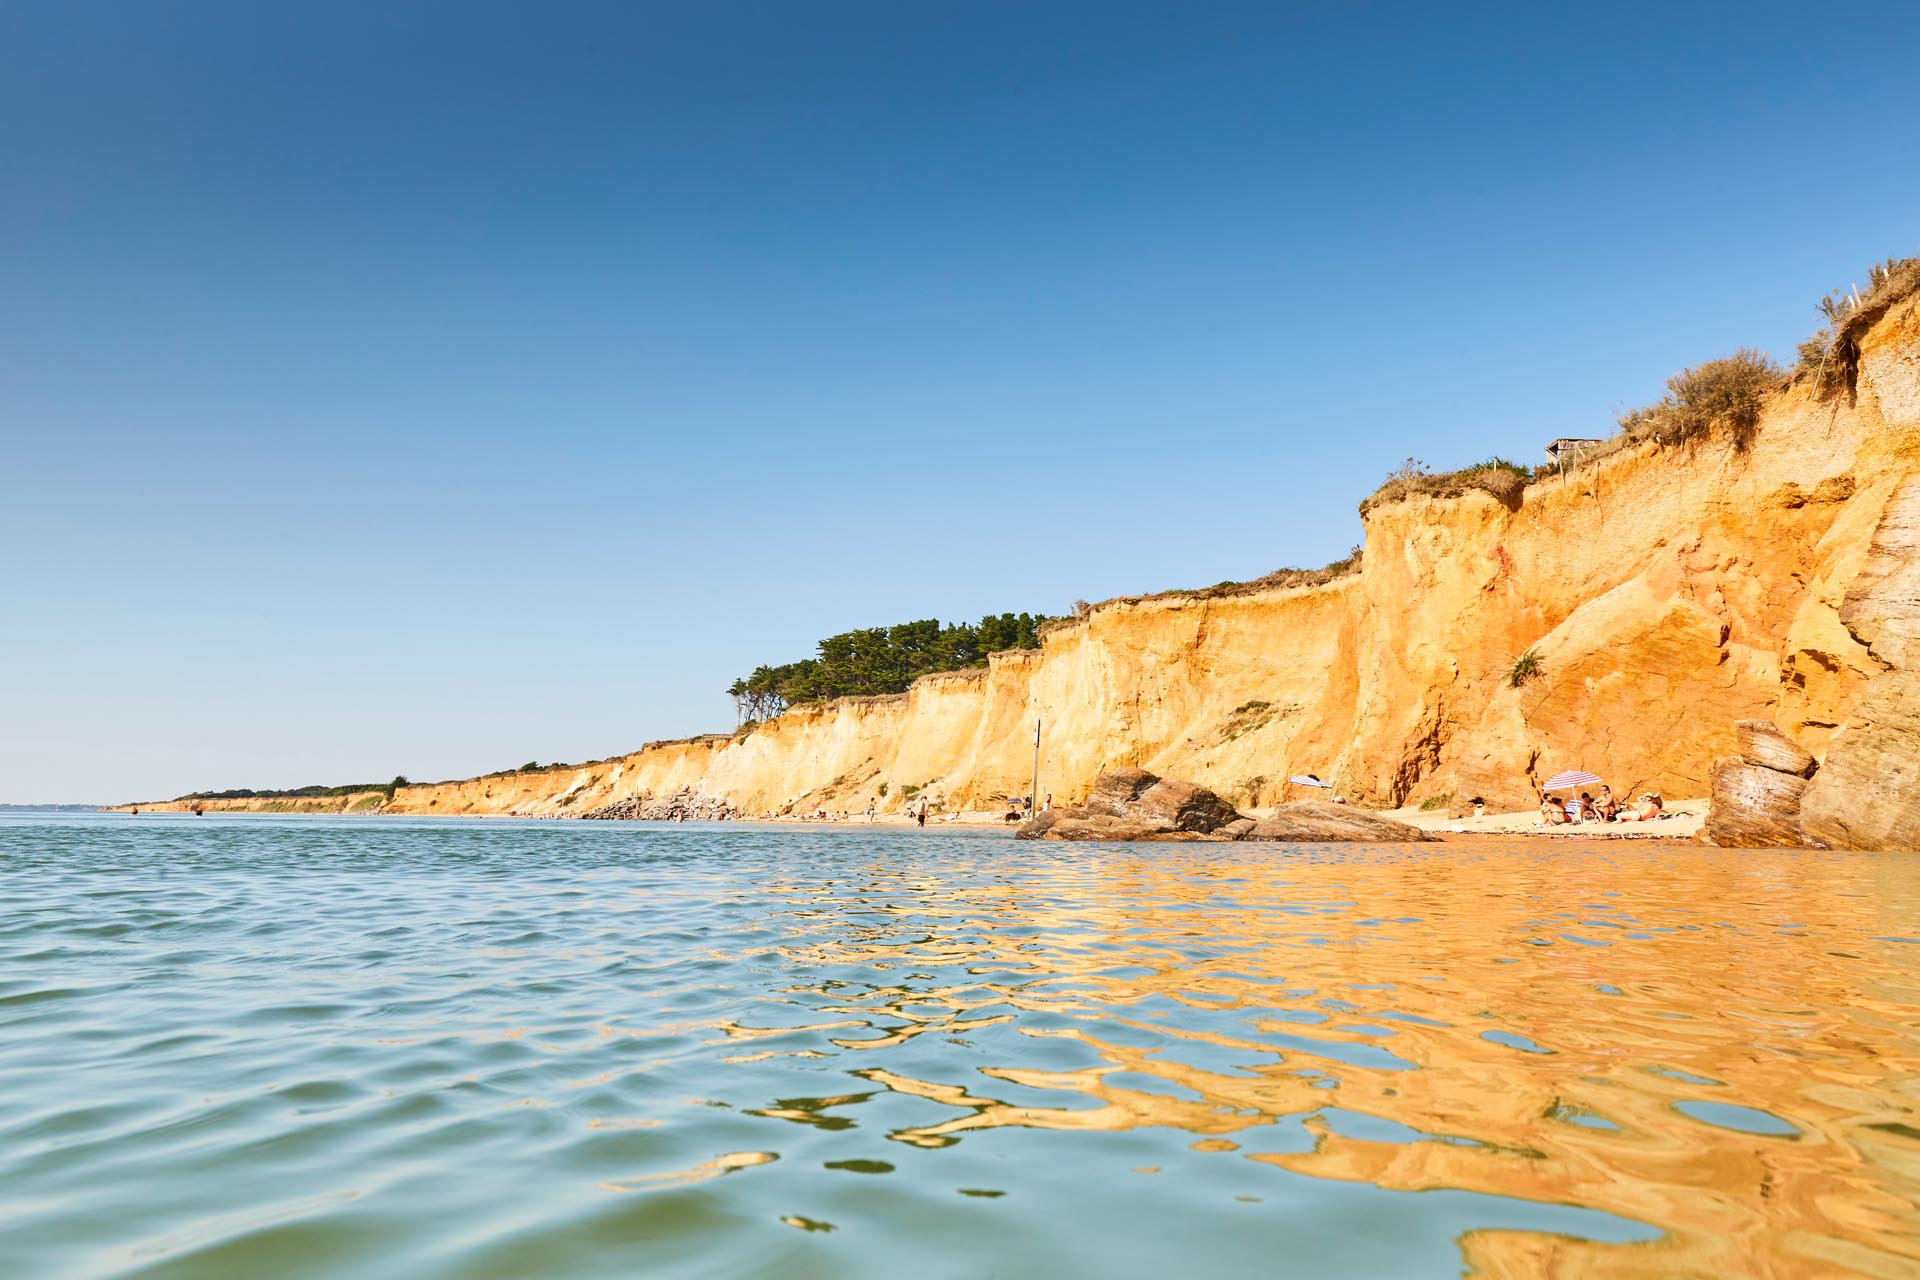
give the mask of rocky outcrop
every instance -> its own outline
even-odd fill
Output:
[[[1764,848],[1795,847],[1808,843],[1799,818],[1803,799],[1816,764],[1814,756],[1769,720],[1741,720],[1734,725],[1734,736],[1740,755],[1715,761],[1710,806],[1702,831],[1704,841],[1724,847]]]
[[[1821,769],[1802,802],[1802,823],[1809,836],[1832,848],[1920,851],[1920,476],[1908,477],[1891,496],[1872,541],[1867,561],[1848,593],[1840,616],[1848,630],[1886,670],[1873,678],[1831,742]]]
[[[1352,806],[1313,802],[1296,802],[1278,806],[1269,818],[1260,821],[1234,838],[1251,841],[1317,842],[1382,842],[1395,843],[1438,840],[1436,836],[1418,828]]]
[[[1746,765],[1801,778],[1811,777],[1815,767],[1815,757],[1769,720],[1742,720],[1735,723],[1735,741],[1740,758]]]
[[[1731,757],[1715,762],[1710,808],[1703,828],[1707,841],[1723,847],[1767,848],[1801,846],[1805,841],[1800,819],[1801,804],[1809,783],[1802,777]]]
[[[1015,832],[1017,838],[1086,841],[1143,841],[1230,840],[1309,842],[1397,842],[1435,839],[1423,831],[1350,806],[1308,802],[1281,805],[1269,819],[1257,820],[1241,814],[1214,792],[1190,782],[1160,778],[1139,768],[1127,767],[1104,772],[1095,782],[1084,805],[1042,812],[1023,824]]]
[[[578,817],[585,820],[706,821],[724,821],[738,817],[737,811],[725,797],[707,796],[683,792],[666,798],[630,797],[580,813]]]
[[[1243,817],[1233,806],[1211,791],[1191,782],[1160,778],[1140,768],[1124,767],[1106,772],[1096,780],[1080,810],[1091,816],[1140,823],[1173,831],[1209,834]]]
[[[1018,826],[1015,836],[1022,839],[1097,840],[1106,841],[1228,839],[1221,829],[1249,821],[1216,793],[1189,782],[1162,778],[1136,767],[1123,767],[1102,773],[1095,781],[1084,805],[1046,810]]]

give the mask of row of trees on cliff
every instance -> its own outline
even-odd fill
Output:
[[[794,705],[844,696],[900,693],[921,675],[984,666],[989,652],[1038,648],[1038,628],[1047,617],[1023,612],[984,616],[979,623],[942,624],[937,618],[849,631],[820,640],[817,657],[777,666],[758,666],[750,675],[734,681],[728,690],[742,722],[768,720]]]

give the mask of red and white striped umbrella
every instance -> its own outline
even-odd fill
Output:
[[[1602,783],[1602,778],[1589,772],[1577,770],[1568,770],[1553,776],[1543,784],[1543,790],[1554,791]]]

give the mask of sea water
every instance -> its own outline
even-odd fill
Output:
[[[10,1277],[1241,1276],[1920,1274],[1920,858],[1554,842],[1385,846],[1031,844],[969,830],[106,814],[0,817],[0,1274]]]

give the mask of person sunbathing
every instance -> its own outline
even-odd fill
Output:
[[[1616,820],[1620,816],[1621,806],[1619,802],[1614,796],[1609,786],[1603,784],[1595,807],[1601,820],[1610,822]]]
[[[1622,816],[1621,821],[1647,821],[1664,817],[1662,798],[1656,793],[1644,793],[1639,804]]]
[[[1590,793],[1581,792],[1579,802],[1579,821],[1583,823],[1601,821],[1601,816]]]
[[[1543,825],[1561,825],[1571,821],[1565,807],[1549,793],[1543,792],[1540,812]]]

